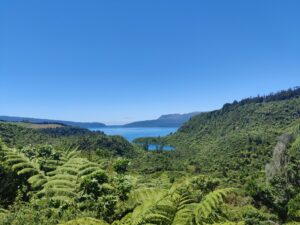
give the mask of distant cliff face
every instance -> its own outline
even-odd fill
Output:
[[[200,112],[191,112],[193,113],[181,114],[169,114],[160,116],[158,119],[154,120],[149,120],[133,122],[125,125],[123,126],[127,127],[179,127],[189,120],[191,118],[196,115],[200,114]]]

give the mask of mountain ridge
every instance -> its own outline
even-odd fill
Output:
[[[194,116],[200,114],[200,112],[190,112],[192,113],[181,114],[177,113],[169,114],[162,115],[156,119],[150,120],[136,121],[123,125],[107,125],[103,123],[99,122],[80,122],[64,120],[46,119],[28,117],[8,116],[3,116],[5,115],[0,116],[0,121],[11,122],[26,122],[39,124],[44,123],[48,123],[59,124],[78,127],[85,128],[91,128],[114,127],[180,127],[184,123]]]
[[[153,120],[149,120],[139,121],[134,122],[123,125],[123,127],[179,127],[181,126],[190,119],[194,116],[199,114],[202,112],[192,112],[190,113],[180,114],[178,113],[162,115],[158,118]]]

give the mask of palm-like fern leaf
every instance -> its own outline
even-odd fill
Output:
[[[212,192],[207,195],[204,199],[196,208],[194,212],[197,225],[202,225],[206,223],[204,222],[211,222],[213,221],[209,221],[211,216],[215,211],[224,201],[226,196],[230,193],[236,190],[232,188],[228,188],[226,189],[220,189]]]
[[[40,189],[42,185],[46,182],[46,177],[37,164],[29,160],[24,154],[20,153],[13,149],[11,149],[4,147],[6,148],[2,148],[6,158],[6,162],[10,165],[12,169],[16,171],[18,175],[23,175],[27,177],[28,178],[28,182],[32,185],[33,188]]]
[[[48,197],[54,200],[62,201],[68,203],[73,202],[78,196],[78,192],[77,192],[80,182],[83,177],[92,173],[96,171],[100,170],[100,166],[95,163],[93,163],[86,159],[82,158],[75,158],[71,157],[69,160],[62,165],[57,167],[54,171],[48,173],[49,177],[48,182],[44,184],[44,188],[36,195],[39,197]]]

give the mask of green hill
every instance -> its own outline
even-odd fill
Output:
[[[70,146],[79,147],[84,152],[93,152],[105,157],[112,156],[124,156],[122,155],[130,156],[134,154],[133,146],[124,138],[119,136],[108,136],[99,131],[91,131],[87,129],[77,127],[65,126],[52,128],[34,129],[25,127],[16,123],[4,122],[0,122],[0,139],[8,146],[20,149],[29,145],[32,146],[47,144],[55,146],[53,147]]]
[[[181,155],[192,164],[197,161],[202,171],[213,172],[217,172],[224,175],[231,173],[231,178],[236,179],[243,175],[248,175],[256,171],[260,171],[268,161],[277,142],[277,138],[282,134],[287,133],[291,133],[299,129],[300,121],[300,89],[296,88],[262,97],[251,98],[229,104],[225,104],[222,109],[210,112],[203,113],[194,117],[186,123],[174,134],[166,138],[168,142],[176,146]]]

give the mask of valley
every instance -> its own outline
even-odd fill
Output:
[[[167,225],[272,225],[276,224],[297,225],[300,221],[300,88],[294,88],[264,96],[245,99],[224,105],[221,109],[196,115],[179,128],[153,128],[149,130],[140,128],[127,128],[123,130],[106,130],[102,128],[84,128],[62,125],[35,126],[24,122],[0,122],[0,224],[7,225],[59,224],[64,225],[80,224],[85,225],[136,225],[140,224]],[[153,144],[157,146],[174,146],[174,149],[146,149]]]

